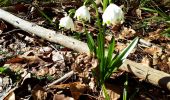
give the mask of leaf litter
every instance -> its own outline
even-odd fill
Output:
[[[38,37],[25,32],[19,29],[17,29],[5,22],[1,20],[0,23],[0,66],[4,67],[8,69],[8,71],[0,74],[0,86],[0,94],[7,95],[2,99],[7,100],[29,99],[42,100],[72,100],[85,99],[87,100],[104,99],[98,88],[96,84],[96,80],[92,76],[92,69],[96,67],[98,63],[96,59],[83,54],[76,53],[68,48],[63,47],[57,44],[51,43],[47,41],[43,40]],[[170,38],[160,35],[162,31],[166,26],[163,24],[159,24],[150,22],[147,27],[140,27],[140,21],[146,17],[152,16],[152,14],[133,8],[133,10],[136,10],[136,14],[126,13],[127,18],[129,17],[132,21],[125,21],[124,25],[111,30],[106,38],[106,43],[110,41],[110,37],[114,36],[116,41],[116,53],[120,52],[135,36],[140,36],[151,44],[149,46],[142,42],[138,46],[135,51],[127,58],[140,63],[145,64],[150,66],[154,68],[165,72],[170,74],[170,45],[169,47]],[[134,95],[135,93],[135,98],[142,99],[148,99],[150,100],[155,98],[160,99],[164,98],[165,100],[168,99],[168,91],[162,89],[151,85],[130,74],[129,77],[129,95]],[[47,28],[56,29],[48,23],[48,21],[43,18],[39,12],[35,9],[30,13],[31,9],[31,5],[23,3],[24,4],[13,5],[10,11],[14,13],[23,18],[39,24]],[[48,12],[48,16],[57,18],[54,22],[59,23],[56,21],[63,17],[63,11],[67,11],[71,8],[78,8],[82,3],[81,1],[77,2],[73,1],[62,2],[63,6],[58,2],[53,5],[53,7],[50,7],[51,3],[44,3],[42,2],[40,9],[45,12]],[[122,97],[123,82],[125,81],[125,76],[126,72],[120,71],[114,73],[111,77],[107,82],[107,88],[109,92],[110,97],[114,100],[121,99]],[[71,70],[73,70],[74,74],[63,81],[57,84],[47,87],[46,88],[47,84],[51,83],[56,80],[62,77]],[[92,23],[88,25],[88,26],[94,37],[96,37],[97,33],[96,29]],[[82,31],[82,25],[76,22],[76,30],[81,33]],[[67,35],[72,35],[71,31],[66,31]],[[10,74],[16,77],[15,78],[9,77],[5,77]],[[138,20],[137,22],[133,21],[134,16]],[[85,41],[82,37],[78,39]],[[25,12],[29,12],[28,16]],[[148,27],[148,30],[144,29]]]

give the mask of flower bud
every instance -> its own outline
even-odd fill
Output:
[[[107,24],[107,26],[113,25],[114,26],[117,24],[122,24],[124,20],[124,15],[122,9],[118,6],[112,3],[112,4],[109,5],[104,12],[102,16],[103,22],[103,24]]]
[[[74,28],[74,24],[72,18],[69,16],[67,16],[60,19],[60,21],[59,26],[62,27],[66,29],[71,29],[72,31],[76,28]]]
[[[90,14],[86,6],[82,6],[76,10],[74,18],[77,18],[78,20],[89,21],[90,23]]]

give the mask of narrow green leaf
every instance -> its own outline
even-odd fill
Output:
[[[109,46],[107,58],[107,63],[111,62],[113,53],[115,48],[115,41],[113,37],[111,40],[111,44]]]
[[[107,7],[110,1],[111,0],[103,0],[103,10],[104,12]]]
[[[163,12],[162,12],[158,10],[153,9],[144,7],[141,7],[140,9],[151,12],[156,13],[158,13],[160,16],[165,17],[170,17],[168,15]]]
[[[104,34],[101,32],[100,31],[97,37],[97,47],[98,45],[97,52],[97,58],[99,62],[99,67],[100,75],[101,79],[104,79],[105,65],[104,67],[105,63],[105,57],[104,59],[105,56],[104,51],[105,53],[104,49],[105,51],[104,44]]]
[[[52,20],[49,18],[51,17],[49,17],[42,11],[37,7],[36,7],[40,13],[46,20],[50,22],[50,24],[55,26],[56,28],[55,24],[53,24]]]
[[[89,34],[91,33],[87,33],[87,43],[90,50],[90,52],[94,52],[95,53],[94,49],[95,51],[95,44],[93,39],[91,35]]]
[[[109,70],[108,69],[106,76],[105,74],[105,79],[109,78],[113,71],[119,68],[122,64],[133,49],[136,45],[138,42],[139,38],[137,37],[122,51],[116,58],[113,59],[109,66],[111,66]]]
[[[121,59],[124,63],[124,61],[133,49],[136,45],[138,42],[139,38],[137,36],[126,48],[122,51],[118,57],[118,59]]]

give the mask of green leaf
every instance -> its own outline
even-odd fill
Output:
[[[136,45],[138,42],[139,38],[137,37],[122,51],[118,56],[117,55],[115,59],[115,56],[112,61],[109,65],[110,66],[111,66],[108,70],[106,76],[105,74],[105,78],[103,79],[105,79],[109,78],[113,71],[118,69],[122,64],[133,49]]]
[[[76,11],[75,9],[71,9],[67,12],[69,12],[69,16],[72,17],[73,17]]]
[[[124,63],[124,61],[133,49],[136,45],[138,42],[139,38],[137,36],[126,48],[122,51],[118,57],[118,59],[121,59]]]
[[[6,73],[4,72],[8,69],[4,67],[0,67],[0,73]]]
[[[170,37],[170,27],[166,29],[160,34],[167,37]]]
[[[158,13],[160,16],[169,18],[169,16],[163,12],[158,10],[153,9],[144,7],[141,7],[140,9],[151,12],[156,13]]]
[[[104,72],[105,68],[104,64],[105,60],[104,62],[105,58],[103,57],[105,57],[104,50],[105,50],[104,45],[104,36],[102,32],[101,31],[98,35],[97,40],[98,45],[97,43],[98,47],[97,57],[100,63],[99,66],[100,76],[103,80],[104,76],[104,74],[105,70]]]
[[[95,45],[94,41],[92,37],[88,32],[87,35],[87,43],[91,53],[94,52],[95,54]]]
[[[103,10],[104,12],[107,7],[110,1],[111,0],[103,0]]]
[[[41,10],[37,7],[36,7],[38,11],[39,11],[43,18],[44,17],[48,22],[49,20],[50,24],[55,26],[56,28],[56,26],[53,22],[49,16],[48,16]]]
[[[123,100],[127,100],[127,96],[128,88],[128,74],[126,74],[126,81],[124,83],[123,96]]]
[[[11,4],[11,0],[0,0],[0,6],[7,6]]]
[[[107,58],[107,63],[111,62],[112,58],[112,55],[114,51],[115,47],[115,41],[113,37],[111,40],[111,44],[109,46]]]

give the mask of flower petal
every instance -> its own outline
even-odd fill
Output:
[[[77,18],[77,20],[89,21],[90,23],[90,14],[86,6],[82,6],[76,10],[74,18]]]
[[[72,31],[75,30],[73,21],[71,17],[69,16],[67,16],[60,19],[60,21],[59,26],[62,27],[66,28],[67,29],[71,29]]]
[[[124,15],[122,9],[118,6],[114,4],[110,4],[106,9],[103,14],[102,16],[103,22],[103,24],[107,24],[105,25],[110,26],[112,23],[113,26],[117,24],[121,24],[122,23],[124,19]]]

